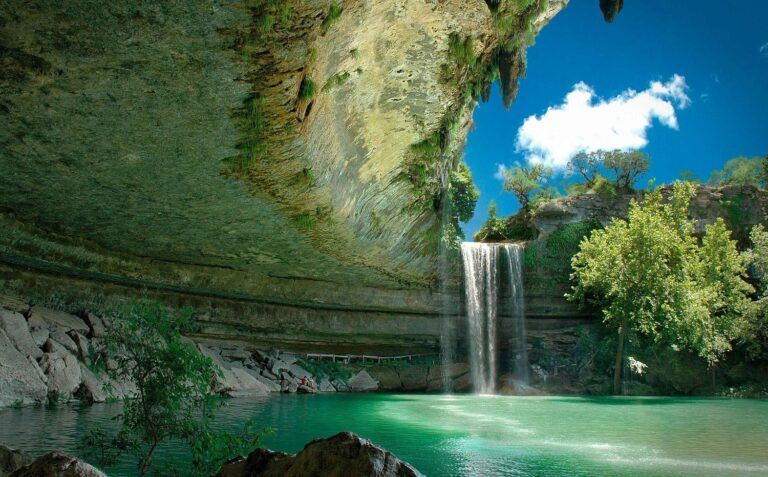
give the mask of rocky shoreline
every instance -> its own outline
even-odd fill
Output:
[[[109,322],[108,317],[87,312],[77,315],[27,303],[11,297],[0,297],[0,408],[50,402],[61,403],[73,401],[98,402],[121,399],[134,393],[133,384],[126,382],[112,382],[105,371],[115,364],[105,353],[104,338]],[[234,397],[263,396],[280,392],[368,392],[379,391],[402,392],[430,392],[444,389],[444,379],[448,380],[449,389],[465,392],[470,386],[469,366],[462,363],[447,365],[428,363],[397,362],[393,363],[340,363],[310,360],[299,354],[251,349],[245,345],[187,338],[194,342],[202,354],[209,356],[220,370],[215,389],[219,393]]]

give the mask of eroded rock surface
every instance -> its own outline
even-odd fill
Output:
[[[315,440],[307,444],[304,449],[295,455],[290,455],[265,449],[258,449],[245,458],[239,458],[223,466],[216,477],[328,477],[345,476],[368,477],[416,477],[422,475],[414,468],[387,451],[369,441],[349,432],[343,432],[329,438]]]
[[[38,458],[29,464],[22,467],[9,474],[9,477],[107,477],[107,475],[89,464],[77,458],[59,451],[55,451]]]

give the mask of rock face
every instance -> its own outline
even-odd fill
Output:
[[[449,0],[437,2],[346,0],[340,15],[330,15],[332,0],[272,2],[259,8],[241,0],[131,3],[87,0],[75,3],[11,0],[0,4],[0,91],[0,155],[4,163],[0,180],[0,278],[24,295],[56,293],[85,301],[99,295],[124,296],[145,288],[171,301],[208,303],[212,309],[205,335],[232,340],[245,335],[263,347],[283,343],[320,349],[341,342],[370,350],[434,348],[440,299],[432,285],[436,270],[434,233],[439,214],[417,182],[412,145],[442,137],[439,147],[451,161],[431,160],[428,181],[439,189],[465,139],[482,77],[447,78],[461,68],[449,49],[453,37],[471,46],[474,61],[486,68],[496,59],[500,46],[539,30],[568,2],[555,0],[524,7],[518,1]],[[515,84],[522,70],[518,61],[505,70],[505,84]],[[497,18],[502,12],[511,31],[502,31]]]
[[[31,463],[33,460],[30,456],[20,451],[12,449],[0,444],[0,477],[6,477],[10,475],[15,471]]]
[[[4,331],[0,329],[0,407],[44,401],[47,395],[47,387],[40,375],[38,366],[32,357],[27,357],[17,350]]]
[[[61,452],[55,451],[35,459],[33,462],[22,467],[9,474],[9,477],[107,477],[106,475],[94,467],[74,457]]]
[[[225,464],[216,476],[220,477],[302,477],[306,476],[321,477],[349,476],[364,477],[416,477],[422,475],[410,465],[401,461],[397,457],[367,440],[363,439],[352,433],[343,432],[329,438],[315,440],[307,444],[304,449],[294,456],[259,448],[244,459],[240,458]]]

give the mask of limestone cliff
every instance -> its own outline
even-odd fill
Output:
[[[208,309],[209,333],[326,343],[338,332],[377,344],[434,343],[439,294],[433,293],[440,214],[449,171],[457,165],[476,101],[487,96],[491,80],[500,78],[506,103],[513,101],[525,63],[525,50],[541,27],[566,4],[567,0],[504,1],[310,0],[255,0],[104,2],[85,0],[58,2],[7,0],[0,5],[0,278],[3,288],[24,296],[59,296],[93,301],[146,289],[165,299]]]

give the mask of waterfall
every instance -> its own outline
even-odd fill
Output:
[[[524,315],[524,301],[522,279],[522,247],[516,244],[488,244],[467,242],[461,245],[464,273],[466,304],[468,352],[472,382],[475,392],[484,393],[494,393],[498,381],[499,365],[499,311],[507,303],[500,303],[500,287],[506,284],[509,288],[509,304],[508,309],[512,316],[512,338],[510,342],[511,366],[516,381],[528,382],[528,371],[527,348]],[[503,256],[506,260],[506,276],[501,276],[501,260]]]

